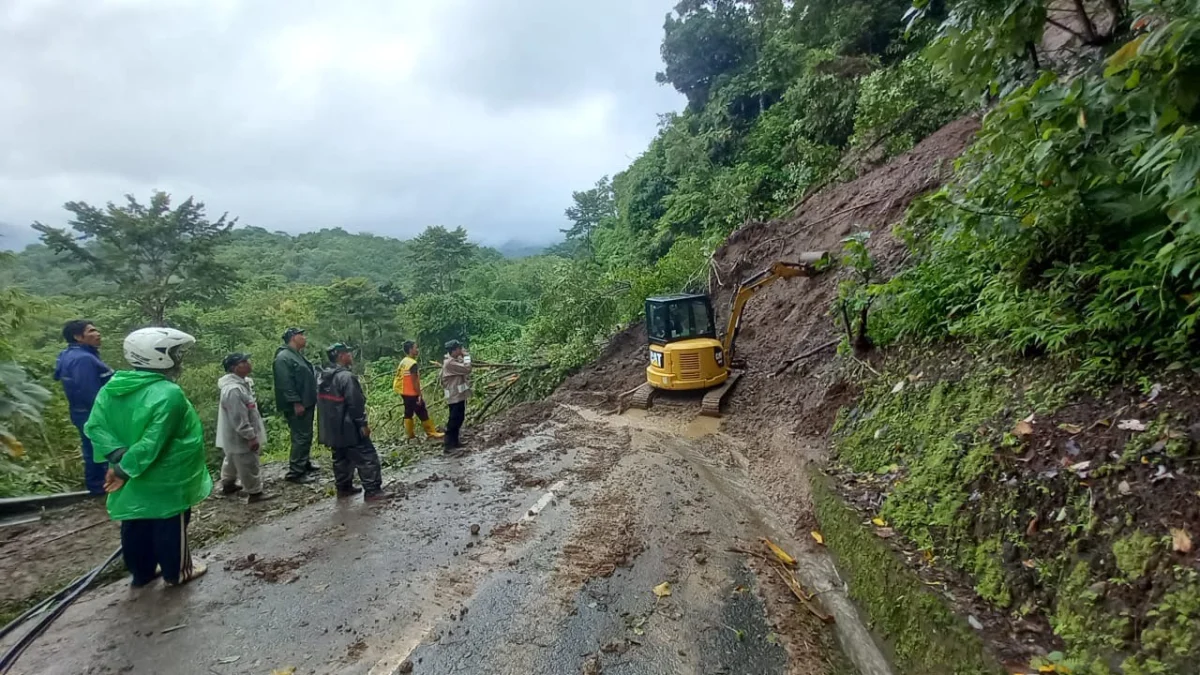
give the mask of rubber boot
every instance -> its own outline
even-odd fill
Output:
[[[432,420],[427,419],[423,421],[423,427],[429,439],[444,439],[444,434],[438,431]]]
[[[415,439],[415,419],[410,417],[404,419],[404,426],[406,431],[406,435],[408,439]]]

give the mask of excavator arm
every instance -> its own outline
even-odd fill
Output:
[[[814,276],[823,268],[828,259],[828,252],[808,252],[801,255],[799,262],[776,262],[770,267],[758,273],[740,285],[734,297],[730,312],[722,346],[725,356],[725,363],[731,364],[734,356],[734,346],[739,329],[741,317],[747,302],[760,290],[777,280],[801,276],[806,277]]]

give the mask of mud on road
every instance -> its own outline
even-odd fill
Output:
[[[834,569],[816,543],[793,541],[751,489],[745,473],[747,447],[720,432],[714,420],[692,421],[693,411],[661,410],[617,416],[545,402],[509,414],[510,428],[524,422],[522,433],[479,437],[477,450],[459,459],[427,459],[401,476],[406,498],[385,506],[327,499],[241,533],[202,552],[211,572],[189,588],[131,591],[123,580],[87,595],[22,659],[14,673],[270,673],[426,673],[735,673],[811,675],[890,672],[846,598]],[[772,537],[800,559],[796,575],[835,622],[827,624],[797,601],[761,552],[762,536]]]

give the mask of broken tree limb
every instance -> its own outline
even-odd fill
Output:
[[[814,355],[824,350],[837,345],[840,341],[840,338],[827,342],[789,359],[779,368],[774,372],[772,376],[777,376],[781,374],[797,362]]]
[[[108,518],[104,518],[88,524],[74,529],[49,539],[40,543],[43,545],[51,543],[76,534],[108,522],[112,522]]]
[[[777,574],[797,599],[804,605],[806,609],[822,622],[827,623],[831,623],[835,621],[834,617],[821,611],[813,604],[812,600],[815,596],[806,592],[803,587],[790,571],[785,571],[781,566],[775,565],[771,565]]]
[[[520,381],[519,377],[512,380],[505,386],[488,400],[485,404],[475,415],[474,419],[477,420],[483,419],[487,412],[495,402],[501,398],[510,391]]]

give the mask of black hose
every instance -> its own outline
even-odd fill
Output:
[[[0,660],[0,675],[6,675],[15,664],[17,660],[32,643],[38,637],[44,633],[54,621],[62,615],[65,611],[95,580],[105,569],[121,556],[122,549],[118,548],[108,559],[78,581],[59,592],[53,597],[58,597],[65,592],[66,593],[58,604],[35,624],[33,628],[5,653]],[[6,625],[5,630],[11,630]]]

